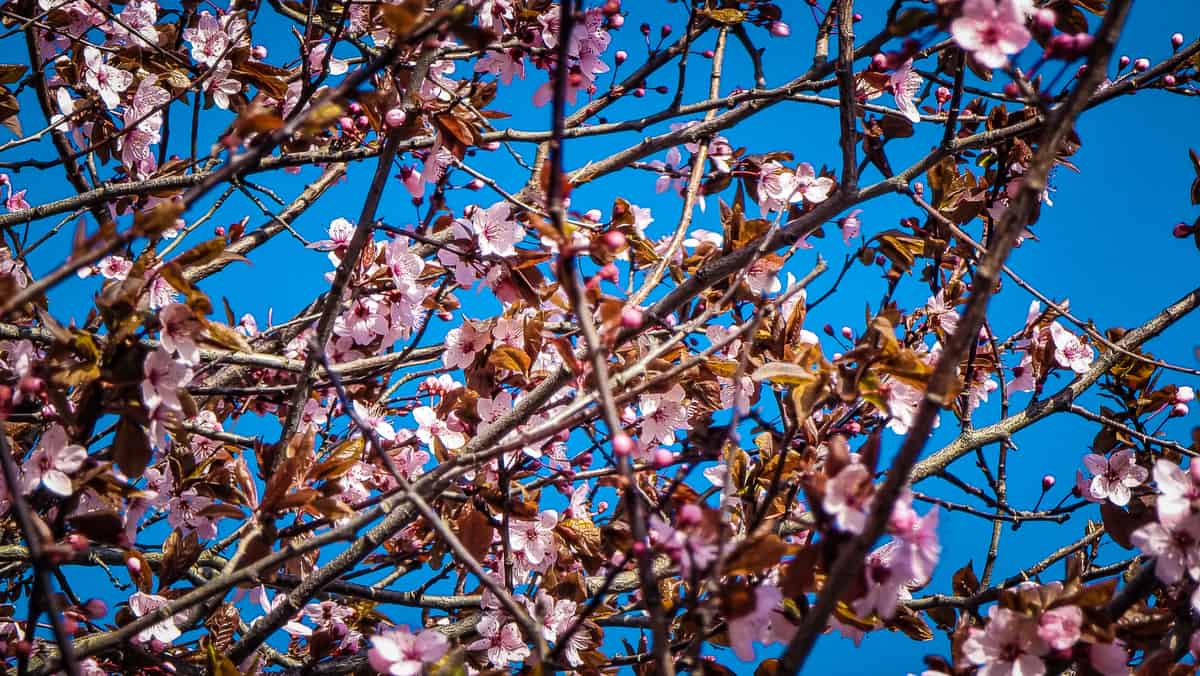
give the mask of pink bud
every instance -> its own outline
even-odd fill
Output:
[[[615,64],[619,65],[623,64],[628,58],[628,53],[624,50],[618,50],[614,55]]]
[[[1053,488],[1056,482],[1056,478],[1050,474],[1045,474],[1042,479],[1042,491],[1048,491]]]
[[[267,58],[268,53],[268,48],[262,45],[255,45],[251,50],[251,56],[255,59],[260,61]]]
[[[1123,55],[1119,58],[1118,65],[1119,69],[1123,69],[1129,65],[1131,61],[1127,55]]]
[[[357,102],[351,102],[348,107],[352,114],[357,115],[361,114],[363,110],[361,105]]]
[[[786,23],[782,21],[774,21],[769,26],[769,31],[772,36],[776,37],[785,38],[790,36],[790,26]]]
[[[860,13],[855,12],[852,17],[852,21],[856,23],[862,21],[864,16]]]
[[[607,247],[613,251],[617,251],[625,247],[627,242],[624,234],[618,230],[610,230],[603,235],[604,242]]]
[[[1192,234],[1193,228],[1186,223],[1180,222],[1174,226],[1172,233],[1177,238],[1187,238]]]
[[[888,59],[886,55],[880,53],[872,56],[871,67],[876,70],[883,70],[887,68],[888,64]]]
[[[339,125],[342,130],[348,132],[354,130],[355,124],[353,118],[347,116],[343,116],[339,118]]]
[[[485,184],[481,179],[476,178],[467,183],[465,187],[470,190],[477,191],[483,188]]]
[[[78,552],[88,549],[90,545],[90,541],[87,537],[80,533],[72,533],[66,537],[67,544],[74,550]]]
[[[670,450],[662,447],[660,447],[653,453],[653,463],[656,468],[661,469],[669,466],[674,463],[675,456]]]
[[[661,38],[665,38],[669,36],[672,32],[672,26],[669,24],[664,24],[660,29],[660,34]]]
[[[847,339],[852,339],[854,334],[852,329],[847,326],[843,326],[840,331],[842,336]]]
[[[912,186],[914,193],[917,197],[923,197],[925,189],[925,187],[923,183],[919,181],[912,183]]]
[[[1174,398],[1175,402],[1180,403],[1184,403],[1189,402],[1195,399],[1195,393],[1193,388],[1189,386],[1181,386],[1177,388]]]
[[[639,540],[632,543],[631,549],[634,555],[639,556],[643,555],[647,551],[647,547],[645,542]]]
[[[397,107],[388,110],[385,115],[385,120],[388,126],[393,127],[399,127],[405,124],[407,117],[407,113],[401,108]]]
[[[131,557],[125,561],[128,571],[135,576],[139,575],[142,569],[142,564],[140,559]]]
[[[1164,75],[1163,81],[1166,86],[1171,87],[1175,86],[1177,83],[1175,76],[1171,74]]]
[[[1150,68],[1150,60],[1144,57],[1136,59],[1133,66],[1135,72],[1143,72]]]
[[[1189,473],[1193,481],[1200,484],[1200,462],[1192,461],[1189,465]]]
[[[1003,91],[1006,96],[1010,98],[1017,98],[1020,94],[1020,89],[1017,83],[1013,81],[1004,84]]]
[[[831,337],[835,335],[834,330],[831,324],[827,323],[821,328],[825,333]]]
[[[1051,8],[1042,8],[1035,14],[1035,24],[1043,30],[1049,30],[1053,29],[1057,19],[1056,13]]]
[[[631,330],[639,329],[643,325],[644,317],[642,311],[634,307],[624,307],[621,313],[621,323],[622,327]]]
[[[1173,48],[1177,49],[1183,45],[1184,40],[1184,36],[1180,33],[1176,32],[1177,33],[1172,34],[1170,39],[1172,44]]]
[[[642,23],[639,27],[640,32],[645,36],[649,36],[651,28],[648,23]]]
[[[1176,403],[1173,407],[1171,413],[1171,417],[1182,417],[1187,415],[1189,411],[1187,404],[1181,403]]]
[[[359,131],[366,130],[370,125],[369,119],[364,115],[359,115],[355,120],[355,126]]]
[[[952,97],[952,93],[950,89],[944,86],[939,86],[934,93],[939,106],[948,103]]]
[[[612,444],[613,452],[619,457],[627,457],[633,453],[635,446],[635,442],[629,435],[623,432],[618,432],[612,436]]]
[[[679,508],[677,515],[677,522],[680,527],[687,527],[697,525],[702,521],[703,513],[701,509],[698,505],[692,503],[688,503]]]
[[[644,87],[638,87],[633,91],[634,97],[641,98],[645,96],[646,91]]]
[[[621,0],[607,0],[602,7],[603,12],[608,15],[615,14],[621,10]]]
[[[625,19],[624,15],[618,14],[614,14],[608,17],[609,26],[614,29],[618,29],[622,27],[625,23]]]

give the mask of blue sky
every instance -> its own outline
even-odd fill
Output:
[[[1186,194],[1194,175],[1186,153],[1189,143],[1198,146],[1188,100],[1154,91],[1116,100],[1084,115],[1077,128],[1084,144],[1074,159],[1082,173],[1060,170],[1053,178],[1053,202],[1034,229],[1041,241],[1028,241],[1014,253],[1009,265],[1056,301],[1069,298],[1075,315],[1094,320],[1099,328],[1137,325],[1196,285],[1197,253],[1192,243],[1171,237],[1172,224],[1196,218]],[[277,322],[287,320],[326,286],[327,259],[283,235],[255,252],[252,265],[236,265],[201,286],[215,300],[227,295],[237,313],[252,312],[263,327],[270,308]],[[1039,493],[1042,474],[1053,473],[1060,483],[1048,500],[1052,504],[1067,491],[1096,428],[1077,419],[1060,416],[1014,438],[1020,450],[1010,458],[1010,501],[1019,508],[1031,508]],[[836,109],[784,102],[726,134],[732,145],[752,153],[790,149],[798,161],[839,166]],[[948,651],[941,634],[932,643],[916,644],[900,634],[870,634],[860,650],[833,636],[820,641],[809,664],[813,674],[919,671],[921,655]],[[654,211],[653,235],[672,230],[682,205],[675,194],[656,195],[652,175],[630,169],[575,190],[572,208],[608,210],[617,194]],[[1178,17],[1196,17],[1193,4],[1184,0],[1136,4],[1118,53],[1158,60],[1171,53],[1168,36],[1178,29],[1193,39]],[[1082,533],[1084,519],[1099,519],[1097,510],[1089,507],[1065,526],[1029,523],[1016,532],[1005,529],[995,577],[1004,578]],[[777,85],[794,76],[811,58],[812,23],[806,3],[793,2],[785,9],[794,37],[769,40],[752,28],[765,50],[767,85]],[[809,316],[810,329],[826,324],[861,327],[865,304],[875,308],[886,287],[877,270],[854,266],[835,297]],[[946,550],[930,590],[945,591],[952,571],[972,558],[980,570],[990,526],[975,517],[943,513],[940,532]],[[309,240],[323,239],[327,222],[337,217],[356,219],[374,163],[352,165],[349,177],[294,223]],[[546,129],[551,111],[530,105],[531,91],[547,77],[529,67],[527,82],[502,91],[492,107],[513,114],[497,123],[525,130]],[[1191,316],[1148,346],[1158,357],[1193,367],[1200,320]],[[566,166],[572,169],[638,141],[642,132],[567,142]],[[888,197],[866,205],[861,216],[867,237],[918,213],[903,197]],[[1001,336],[1020,328],[1031,298],[1011,283],[993,302],[991,317]],[[97,282],[71,280],[54,291],[52,307],[58,319],[83,319]],[[492,175],[508,190],[518,190],[528,176],[501,150],[467,159],[471,165]],[[34,205],[69,194],[58,173],[25,172],[12,177]],[[888,145],[891,164],[899,169],[917,158],[940,138],[940,128],[922,122],[915,137]],[[803,276],[819,252],[836,268],[848,251],[834,227],[827,238],[795,256],[785,270]],[[628,72],[646,51],[636,25],[646,19],[643,3],[629,1],[630,20],[608,51],[629,50]],[[390,184],[379,215],[393,225],[411,225],[417,214],[401,184]],[[748,60],[732,40],[722,92],[753,85]],[[671,97],[650,92],[644,99],[627,99],[605,112],[610,120],[660,109]],[[320,172],[310,166],[295,176],[260,177],[288,201]],[[255,227],[265,218],[245,199],[234,198],[209,223],[227,226],[247,214]],[[708,85],[708,62],[693,55],[684,101],[701,100]],[[285,30],[260,30],[254,36],[275,54],[294,54],[295,44]],[[858,28],[859,36],[873,35],[889,2],[857,2],[865,18]],[[35,273],[43,273],[62,260],[68,238],[60,236],[34,260]],[[652,36],[665,19],[679,31],[687,21],[680,4],[655,5]],[[916,280],[905,280],[895,298],[905,310],[923,304],[927,295]],[[460,292],[467,315],[485,316],[492,303],[485,293]],[[201,128],[201,149],[233,118],[214,110]],[[488,205],[500,198],[485,189],[479,193],[456,192],[450,200],[458,212],[469,200]],[[233,430],[272,437],[278,426],[245,417]],[[934,478],[920,487],[924,491],[959,502],[966,497]],[[712,197],[707,213],[696,213],[693,227],[720,230]],[[929,446],[932,450],[951,438],[957,426],[949,413]],[[736,664],[730,650],[715,650],[717,661],[749,674],[753,667]],[[999,416],[995,398],[977,414],[977,425],[991,422]],[[27,131],[39,127],[33,100],[23,95]],[[0,44],[5,63],[23,60],[11,39]],[[668,66],[648,84],[674,86],[676,70]],[[1130,555],[1111,543],[1100,548],[1105,561]],[[1172,421],[1165,428],[1183,438],[1192,421]],[[966,479],[980,478],[967,459],[954,467]],[[811,289],[813,298],[823,292],[835,275],[829,272]],[[438,343],[445,325],[434,325],[423,341]],[[1165,381],[1197,386],[1196,379],[1169,373]],[[778,646],[758,649],[759,658],[777,656]],[[187,117],[181,110],[174,121],[177,130],[186,129]],[[518,150],[531,160],[534,147],[517,144]],[[50,144],[40,142],[33,151],[44,157]],[[878,173],[868,168],[863,182],[878,180]],[[34,224],[33,232],[43,232],[52,221]],[[1012,404],[1022,406],[1028,395],[1015,395]],[[1048,580],[1062,573],[1059,565],[1048,572]],[[695,48],[711,48],[711,36]],[[207,225],[196,241],[212,235]],[[1097,409],[1094,397],[1080,402]],[[889,448],[899,439],[889,433]]]

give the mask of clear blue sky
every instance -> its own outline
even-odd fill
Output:
[[[1196,248],[1171,236],[1172,224],[1198,215],[1186,196],[1193,175],[1186,147],[1200,145],[1194,131],[1195,105],[1187,99],[1152,92],[1119,99],[1084,115],[1078,127],[1084,145],[1074,159],[1083,172],[1059,171],[1054,178],[1054,207],[1044,209],[1035,230],[1041,241],[1025,243],[1011,258],[1011,266],[1053,299],[1069,298],[1076,316],[1093,319],[1099,328],[1136,325],[1194,286],[1200,276]],[[253,312],[263,326],[270,307],[277,322],[289,318],[326,286],[327,259],[283,235],[254,253],[252,266],[237,265],[202,285],[214,300],[227,295],[237,313]],[[1010,499],[1016,507],[1032,508],[1043,473],[1059,477],[1051,503],[1067,491],[1096,428],[1061,416],[1015,438],[1019,450],[1010,460]],[[836,109],[782,103],[727,134],[733,146],[756,152],[791,150],[800,161],[838,166]],[[860,651],[839,638],[824,637],[810,662],[811,673],[836,674],[919,672],[923,653],[948,651],[942,636],[925,645],[885,632],[869,635]],[[1159,60],[1171,52],[1167,36],[1178,29],[1191,41],[1200,27],[1194,2],[1172,0],[1136,5],[1118,52]],[[678,217],[681,201],[672,194],[655,195],[651,174],[628,170],[575,191],[572,207],[608,211],[616,194],[654,210],[654,234],[666,234]],[[1017,533],[1005,528],[996,578],[1003,578],[1081,534],[1085,518],[1100,519],[1092,507],[1064,526],[1027,523]],[[842,291],[807,319],[815,331],[824,323],[861,327],[866,303],[875,308],[886,287],[876,270],[855,267],[842,284]],[[986,552],[988,524],[973,517],[944,513],[939,530],[946,550],[930,590],[946,591],[952,570],[974,558],[977,572]],[[791,1],[785,11],[794,33],[792,39],[763,41],[769,86],[793,77],[811,58],[812,23],[806,3]],[[294,223],[304,237],[320,240],[333,217],[356,218],[373,164],[353,165],[350,177]],[[518,129],[545,129],[551,111],[530,105],[531,91],[547,77],[529,67],[529,81],[502,92],[493,107],[514,114],[504,123]],[[1192,316],[1149,345],[1157,356],[1194,367],[1200,320]],[[865,235],[896,226],[900,218],[917,215],[905,199],[894,196],[870,203],[861,215]],[[52,308],[58,318],[82,320],[97,282],[72,280],[54,291]],[[1013,284],[995,299],[991,316],[1001,335],[1021,327],[1030,298]],[[637,141],[639,133],[567,143],[566,158],[571,169]],[[25,173],[13,177],[35,205],[68,194],[58,173]],[[501,151],[481,154],[471,162],[512,191],[521,186],[527,176]],[[889,145],[892,166],[903,167],[935,143],[941,130],[923,122],[916,137]],[[834,229],[810,251],[796,255],[786,270],[802,276],[819,253],[836,266],[848,251]],[[624,47],[632,54],[625,71],[645,52],[636,25],[646,19],[643,2],[628,1],[631,17],[607,54]],[[400,184],[392,183],[380,212],[393,225],[412,224],[415,212]],[[733,44],[722,92],[752,85],[748,60]],[[660,108],[670,97],[650,93],[645,99],[624,101],[607,111],[609,120]],[[225,226],[248,214],[254,226],[265,220],[246,200],[231,199],[210,223]],[[266,182],[289,199],[320,171],[308,167],[298,177],[272,176]],[[701,99],[707,86],[707,62],[694,56],[685,101]],[[887,1],[856,3],[866,18],[857,31],[870,36],[880,26]],[[276,54],[294,53],[295,43],[284,29],[254,34]],[[665,19],[679,29],[686,23],[681,6],[654,4],[654,34]],[[62,259],[67,239],[61,236],[33,265],[40,275]],[[926,297],[914,280],[903,283],[896,299],[907,310],[923,303]],[[491,302],[473,292],[459,294],[469,315],[482,316]],[[202,148],[232,117],[210,110],[213,121],[202,126]],[[245,418],[234,428],[241,433],[271,435],[277,427]],[[959,501],[965,497],[932,479],[921,490]],[[712,199],[707,214],[697,214],[694,227],[719,230]],[[472,198],[488,205],[499,198],[485,192],[453,196],[456,210]],[[730,650],[716,650],[717,661],[748,674],[754,668],[736,663]],[[950,438],[956,426],[948,413],[930,448]],[[0,44],[4,63],[24,60],[11,39]],[[998,417],[995,398],[976,415],[980,425]],[[665,69],[649,83],[674,86],[674,67]],[[1129,554],[1107,543],[1101,556],[1114,561]],[[1167,428],[1183,438],[1193,419],[1169,423]],[[979,478],[967,460],[954,467],[962,477]],[[813,295],[823,292],[833,274],[814,284]],[[760,659],[778,655],[777,647],[759,648]],[[26,131],[40,127],[35,114],[26,117]],[[428,345],[440,341],[437,327],[424,338]],[[175,122],[180,137],[188,119],[180,113]],[[1169,373],[1167,382],[1200,385]],[[43,142],[35,150],[43,157],[52,150]],[[32,226],[39,233],[50,225],[45,220]],[[1060,565],[1047,573],[1052,580],[1062,572]],[[32,112],[35,103],[23,95],[22,102]],[[517,146],[530,159],[532,146]],[[1021,406],[1027,395],[1016,395],[1014,405]],[[879,178],[870,168],[863,181]],[[696,47],[711,47],[711,38]]]

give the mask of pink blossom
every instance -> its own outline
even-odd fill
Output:
[[[1172,584],[1183,578],[1185,572],[1194,579],[1200,579],[1200,516],[1192,515],[1178,521],[1165,523],[1152,522],[1141,527],[1134,531],[1131,537],[1132,543],[1148,556],[1156,557],[1155,571],[1158,578],[1165,583]]]
[[[479,246],[479,250],[482,255],[513,256],[516,252],[514,245],[525,236],[521,225],[511,218],[511,208],[507,202],[499,202],[486,209],[473,207],[465,223],[476,235]]]
[[[175,411],[182,411],[178,390],[190,383],[193,373],[186,364],[174,360],[166,350],[160,348],[148,354],[144,362],[144,378],[141,387],[143,401],[150,410],[162,407]]]
[[[164,350],[178,354],[180,361],[186,364],[194,365],[199,363],[200,356],[199,349],[194,338],[202,331],[202,326],[190,307],[184,304],[174,303],[165,306],[159,310],[159,320],[161,325],[160,340]]]
[[[717,543],[708,535],[694,528],[686,530],[676,528],[656,514],[651,514],[649,518],[649,536],[652,543],[668,555],[679,567],[685,577],[690,576],[692,571],[704,571],[715,561],[718,555]]]
[[[966,0],[963,6],[963,14],[951,23],[951,34],[959,46],[970,52],[979,63],[988,68],[1002,68],[1007,62],[1008,56],[1019,52],[1030,42],[1031,36],[1024,26],[1025,18],[1013,0]]]
[[[99,273],[106,279],[121,281],[127,278],[129,272],[133,266],[133,262],[120,256],[107,256],[99,261],[98,268]]]
[[[39,486],[43,486],[49,491],[63,497],[69,496],[72,492],[72,482],[69,475],[79,469],[87,457],[87,452],[82,446],[68,443],[68,439],[65,429],[56,423],[43,434],[36,449],[25,462],[23,468],[22,489],[25,494],[33,493]]]
[[[913,59],[909,58],[889,77],[889,86],[893,93],[897,107],[906,118],[914,124],[920,121],[920,113],[913,101],[913,97],[919,90],[924,80],[912,70]]]
[[[436,663],[448,651],[449,643],[444,635],[433,629],[426,629],[415,635],[406,627],[399,627],[395,629],[384,629],[370,639],[372,647],[368,652],[368,657],[371,667],[380,673],[392,676],[418,676],[424,672],[425,665]]]
[[[369,409],[358,402],[358,401],[351,402],[357,418],[366,428],[373,431],[377,436],[385,440],[392,440],[396,438],[396,433],[393,427],[387,420],[383,412],[374,407]]]
[[[937,533],[939,513],[936,507],[932,509],[923,517],[919,517],[911,505],[911,495],[906,493],[893,508],[889,524],[894,535],[896,568],[908,579],[923,584],[929,582],[942,550]]]
[[[813,166],[806,162],[802,162],[798,165],[795,176],[796,188],[798,193],[807,203],[812,204],[823,202],[827,199],[835,184],[833,179],[825,176],[817,177]]]
[[[432,408],[424,405],[413,410],[412,415],[419,425],[417,436],[426,446],[432,446],[435,438],[447,449],[454,450],[461,448],[466,442],[466,437],[461,432],[450,429],[446,422],[440,419]]]
[[[679,429],[691,429],[688,423],[689,411],[683,401],[685,393],[681,385],[676,384],[664,394],[642,394],[639,399],[639,407],[643,416],[642,427],[642,442],[648,445],[657,442],[667,446],[675,442],[675,432]]]
[[[559,516],[555,510],[546,510],[541,513],[537,520],[513,520],[510,525],[509,542],[514,555],[519,555],[519,562],[528,564],[531,570],[544,571],[557,560],[557,551],[554,530],[558,524]]]
[[[107,64],[102,53],[94,47],[88,46],[84,48],[85,80],[89,87],[98,94],[109,109],[117,107],[120,102],[120,94],[126,90],[133,82],[133,74]]]
[[[1088,657],[1092,668],[1102,676],[1128,676],[1129,670],[1127,665],[1129,657],[1121,641],[1113,643],[1097,643],[1090,646],[1088,652]]]
[[[486,613],[475,628],[481,637],[466,647],[470,651],[486,651],[487,660],[493,666],[500,668],[506,667],[510,662],[523,662],[530,652],[516,623],[508,621],[503,616],[496,613]]]
[[[861,533],[866,523],[866,518],[873,494],[873,485],[869,471],[860,463],[851,463],[842,468],[834,478],[827,483],[826,492],[822,501],[822,507],[834,520],[835,526],[842,531],[857,534]]]
[[[225,110],[229,109],[232,98],[242,91],[243,86],[241,82],[231,77],[232,63],[227,59],[223,59],[215,66],[211,75],[204,83],[204,90],[212,96],[213,103],[219,108]]]
[[[127,5],[117,16],[120,21],[115,21],[105,29],[114,40],[122,44],[131,42],[142,47],[150,47],[157,44],[158,34],[155,24],[158,17],[157,6],[156,2],[146,2],[139,0],[135,0]]]
[[[1158,518],[1163,524],[1177,523],[1191,514],[1194,502],[1200,498],[1200,488],[1195,485],[1190,472],[1185,472],[1176,464],[1168,460],[1159,458],[1153,468],[1154,480],[1160,493],[1157,499],[1156,506]]]
[[[861,227],[861,221],[858,216],[862,211],[862,209],[854,209],[847,215],[838,220],[838,224],[842,232],[844,243],[849,246],[852,240],[859,235]]]
[[[1079,641],[1081,634],[1081,627],[1083,619],[1082,612],[1079,607],[1071,605],[1051,609],[1045,612],[1040,616],[1037,632],[1040,638],[1053,649],[1062,651],[1068,650]]]
[[[730,645],[740,661],[752,661],[755,657],[754,642],[765,642],[768,636],[768,630],[774,618],[778,615],[777,610],[782,601],[782,593],[778,587],[768,584],[763,584],[755,589],[754,604],[753,610],[727,620]]]
[[[1050,332],[1055,348],[1054,355],[1059,366],[1070,369],[1079,374],[1087,372],[1094,358],[1094,350],[1075,335],[1069,332],[1056,321],[1050,327]]]
[[[980,665],[979,676],[1042,676],[1046,670],[1041,656],[1048,652],[1048,647],[1038,634],[1036,625],[1031,618],[999,606],[992,606],[989,610],[989,621],[984,629],[971,628],[968,638],[963,643],[963,656],[972,663]]]
[[[447,332],[445,339],[446,348],[442,356],[444,365],[449,369],[466,368],[472,364],[477,353],[491,343],[491,334],[485,330],[480,330],[472,320],[464,318],[463,324]]]
[[[182,633],[176,624],[176,617],[169,617],[140,631],[133,637],[133,642],[140,645],[146,645],[156,640],[164,644],[169,644],[179,637]],[[154,612],[169,603],[168,599],[162,596],[136,592],[129,597],[129,609],[137,618]]]
[[[191,46],[192,57],[200,64],[212,67],[224,56],[229,47],[229,38],[217,17],[208,11],[202,11],[195,27],[185,28],[182,33],[183,37]]]
[[[524,55],[520,49],[499,49],[487,51],[485,55],[477,61],[473,70],[478,73],[489,73],[497,76],[504,85],[511,85],[514,76],[520,79],[525,79]]]
[[[926,316],[939,327],[948,336],[953,334],[957,328],[960,317],[959,313],[954,309],[954,305],[946,302],[945,297],[945,289],[940,289],[937,294],[928,300],[925,307]]]
[[[1101,499],[1107,499],[1117,506],[1123,506],[1129,503],[1131,495],[1130,489],[1143,484],[1150,473],[1138,464],[1131,448],[1115,452],[1109,459],[1097,454],[1086,454],[1083,459],[1085,465],[1094,476],[1090,484],[1091,495]]]

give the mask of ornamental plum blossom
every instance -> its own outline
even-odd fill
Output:
[[[545,571],[557,558],[556,540],[553,532],[559,521],[558,513],[552,509],[541,512],[537,520],[510,520],[509,545],[518,563],[527,564],[529,570]]]
[[[163,307],[159,311],[159,320],[162,327],[160,334],[160,341],[164,350],[175,353],[183,363],[191,365],[198,364],[200,359],[199,349],[194,339],[202,330],[202,326],[190,307],[184,304],[174,303]]]
[[[133,75],[116,67],[108,65],[102,53],[94,47],[89,46],[84,48],[85,80],[89,87],[99,95],[106,106],[110,109],[116,108],[120,102],[120,94],[128,89],[133,81]]]
[[[842,531],[855,534],[861,533],[865,525],[874,490],[870,473],[862,463],[850,463],[840,469],[837,475],[827,483],[822,505],[824,511],[833,518],[835,526]]]
[[[1185,518],[1164,523],[1160,521],[1152,522],[1141,527],[1134,531],[1131,537],[1131,542],[1146,555],[1156,558],[1155,574],[1160,580],[1168,584],[1173,584],[1182,579],[1185,573],[1193,579],[1200,579],[1200,515],[1190,515]]]
[[[1059,366],[1070,369],[1079,374],[1085,373],[1089,369],[1094,358],[1094,350],[1077,336],[1068,331],[1057,322],[1050,325],[1050,331],[1054,346],[1054,356]]]
[[[920,89],[924,81],[922,77],[912,70],[913,61],[910,57],[889,77],[889,87],[893,92],[897,108],[903,113],[908,120],[914,124],[920,122],[920,114],[912,98]]]
[[[182,635],[176,623],[177,616],[173,616],[139,631],[132,639],[135,644],[148,645],[154,641],[158,641],[164,644],[169,644]],[[129,597],[129,609],[137,618],[154,612],[169,603],[168,599],[162,596],[143,593],[139,591]]]
[[[983,630],[972,626],[963,645],[963,655],[972,663],[980,666],[979,676],[1040,676],[1046,672],[1045,664],[1041,658],[1049,651],[1049,646],[1038,634],[1038,626],[1032,618],[999,606],[992,606],[988,612],[989,621]]]
[[[427,406],[422,406],[413,410],[412,414],[419,426],[416,436],[426,445],[432,447],[435,439],[448,449],[453,450],[461,448],[466,442],[466,437],[459,431],[451,429],[447,423],[441,419],[433,409]]]
[[[1117,506],[1123,506],[1129,503],[1131,495],[1130,489],[1141,485],[1149,476],[1149,471],[1137,464],[1132,449],[1125,449],[1114,453],[1109,458],[1096,454],[1084,455],[1083,462],[1094,476],[1090,484],[1090,494],[1099,499],[1107,499]]]
[[[68,443],[67,433],[61,425],[55,424],[43,434],[36,449],[23,465],[22,491],[27,494],[34,492],[40,485],[55,494],[64,497],[71,495],[73,489],[70,475],[80,469],[87,456],[87,452],[82,446]]]
[[[1029,43],[1031,36],[1024,24],[1025,17],[1015,0],[965,0],[962,15],[953,21],[950,28],[952,36],[958,45],[972,54],[979,63],[988,68],[1001,68],[1008,62],[1008,56],[1018,53]]]
[[[433,629],[426,629],[414,635],[409,628],[404,626],[391,629],[384,629],[370,638],[371,648],[368,652],[368,660],[372,668],[382,674],[393,676],[418,676],[424,672],[425,666],[436,662],[444,656],[450,644],[444,635]]]
[[[512,662],[523,662],[530,653],[518,625],[499,613],[485,613],[476,628],[480,638],[466,647],[470,651],[485,651],[488,662],[494,667],[503,668]]]
[[[1053,649],[1061,651],[1068,650],[1079,641],[1081,634],[1081,628],[1083,621],[1083,614],[1078,606],[1070,605],[1054,608],[1043,613],[1039,618],[1037,632],[1040,638]]]
[[[782,617],[778,611],[782,598],[782,593],[778,587],[768,584],[763,584],[754,589],[754,607],[743,614],[732,617],[727,621],[730,645],[738,659],[745,661],[753,660],[756,655],[753,646],[755,642],[767,642],[770,635],[770,627],[773,621],[781,621]]]
[[[689,411],[684,402],[685,393],[681,385],[676,384],[667,392],[659,394],[642,394],[639,399],[639,405],[642,415],[642,442],[648,445],[656,442],[666,445],[675,443],[675,432],[680,429],[691,429],[688,423]]]
[[[463,223],[475,233],[481,255],[513,256],[516,252],[514,245],[522,240],[524,232],[520,224],[511,218],[511,206],[506,202],[499,202],[486,209],[473,208]]]
[[[489,332],[478,327],[477,323],[465,317],[461,325],[447,332],[445,339],[445,349],[442,356],[444,365],[449,369],[466,368],[472,364],[477,353],[491,343],[491,336]]]

